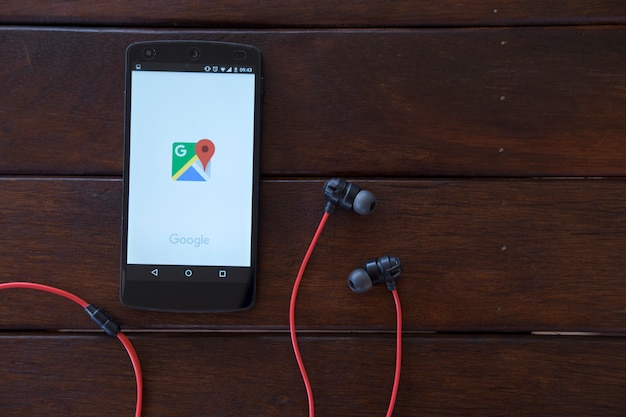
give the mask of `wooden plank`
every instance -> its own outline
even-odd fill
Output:
[[[626,71],[621,63],[626,58],[626,26],[600,27],[459,29],[426,30],[408,29],[389,30],[295,31],[255,30],[251,31],[82,29],[4,27],[0,29],[0,59],[5,63],[0,74],[0,130],[1,174],[121,175],[122,163],[123,101],[123,49],[134,40],[195,38],[250,43],[262,48],[266,68],[263,123],[262,168],[265,175],[281,176],[288,175],[325,176],[329,173],[365,176],[605,176],[625,174],[626,149],[622,141],[626,125]]]
[[[625,338],[500,336],[492,337],[406,335],[404,343],[403,370],[395,416],[538,416],[622,416],[626,405],[626,389],[622,381],[626,370]],[[268,416],[306,415],[306,397],[287,335],[179,334],[175,335],[135,334],[130,336],[141,358],[145,377],[144,415],[173,417],[194,415],[245,416],[259,415]],[[131,416],[135,399],[134,379],[129,360],[117,342],[104,336],[75,335],[40,336],[3,334],[0,338],[4,366],[0,367],[0,402],[5,416],[44,415],[51,417],[73,415],[91,416],[104,415]],[[369,335],[301,337],[300,344],[314,390],[317,416],[340,416],[384,415],[391,387],[394,363],[394,338]]]
[[[401,257],[405,270],[398,284],[405,311],[406,329],[413,331],[527,331],[545,330],[624,331],[626,289],[623,282],[626,222],[625,180],[423,180],[374,180],[359,182],[379,197],[378,211],[366,218],[338,210],[331,218],[307,270],[298,299],[298,327],[309,330],[394,330],[393,301],[382,287],[360,296],[347,290],[346,275],[369,258],[390,254]],[[169,314],[138,311],[122,307],[118,299],[121,183],[118,179],[61,179],[5,178],[0,181],[0,246],[0,275],[3,280],[32,280],[62,287],[108,310],[127,328],[173,329],[182,328],[217,329],[286,329],[290,292],[301,260],[321,216],[324,204],[321,180],[265,180],[262,185],[261,196],[258,301],[252,311],[230,314]],[[15,328],[94,328],[87,317],[77,319],[81,309],[26,289],[0,293],[0,305],[12,314],[0,314],[0,326]]]
[[[80,25],[98,23],[104,25],[196,26],[236,26],[240,27],[253,26],[339,27],[432,26],[475,25],[514,25],[604,23],[624,22],[626,11],[623,1],[605,0],[590,2],[578,0],[565,3],[544,2],[537,0],[506,0],[495,3],[420,0],[416,1],[404,0],[391,3],[365,2],[350,0],[339,2],[324,0],[313,3],[304,1],[269,0],[264,2],[219,0],[211,2],[210,6],[200,0],[179,2],[161,0],[128,2],[119,0],[90,4],[66,0],[24,0],[20,2],[5,2],[0,7],[0,23],[41,24],[73,24]]]

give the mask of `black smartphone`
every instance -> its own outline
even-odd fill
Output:
[[[190,312],[217,312],[247,309],[254,304],[256,289],[257,217],[259,178],[259,146],[262,84],[260,51],[251,45],[203,41],[156,41],[135,43],[128,47],[126,54],[125,127],[121,272],[121,301],[126,306],[148,310]]]

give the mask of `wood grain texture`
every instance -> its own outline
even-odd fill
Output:
[[[621,416],[626,406],[626,389],[623,384],[626,365],[624,338],[499,336],[481,337],[407,335],[404,345],[405,358],[395,417],[438,416],[514,416],[561,415],[586,417],[592,415]],[[145,417],[171,417],[195,415],[228,416],[296,416],[306,414],[306,397],[287,335],[261,335],[185,334],[165,335],[135,334],[130,336],[141,357],[145,378]],[[132,415],[135,393],[132,369],[124,351],[115,340],[102,336],[78,335],[4,335],[0,336],[0,349],[6,366],[0,367],[0,402],[5,416],[44,415],[51,417],[73,415],[89,416]],[[314,389],[317,416],[341,416],[384,415],[391,386],[394,363],[394,338],[369,335],[337,336],[301,336],[300,344]]]
[[[0,23],[41,24],[108,25],[218,27],[228,26],[247,27],[269,26],[306,27],[357,27],[487,25],[533,25],[626,22],[626,8],[623,2],[615,0],[548,2],[537,0],[502,0],[494,3],[421,0],[416,1],[404,0],[391,2],[366,2],[355,0],[337,1],[323,0],[314,2],[279,0],[268,0],[263,2],[218,0],[209,1],[191,0],[174,2],[163,0],[129,2],[121,0],[78,2],[70,0],[25,0],[18,2],[4,2],[0,7]]]
[[[388,254],[399,256],[404,265],[399,287],[405,309],[405,327],[411,331],[624,331],[626,294],[624,288],[626,216],[626,183],[621,180],[447,180],[362,181],[362,185],[379,196],[378,210],[367,218],[339,210],[332,216],[307,270],[298,300],[298,325],[307,330],[394,330],[393,302],[385,289],[379,288],[361,296],[349,292],[346,283],[347,274],[367,259]],[[290,292],[301,260],[323,211],[322,180],[264,181],[261,192],[258,300],[252,311],[230,314],[169,314],[138,311],[122,307],[118,301],[121,188],[120,180],[86,179],[5,179],[0,182],[0,246],[0,274],[3,280],[32,280],[65,288],[108,310],[127,328],[170,329],[286,329]],[[0,305],[12,314],[0,314],[1,326],[13,328],[94,328],[89,319],[75,320],[79,309],[69,304],[61,306],[56,298],[21,289],[19,294],[0,293]]]
[[[626,146],[626,2],[615,0],[572,1],[504,0],[490,3],[448,1],[249,1],[245,0],[121,1],[23,0],[0,3],[0,179],[0,281],[32,280],[70,290],[111,313],[131,335],[143,364],[145,381],[144,416],[305,416],[307,399],[287,335],[289,297],[299,264],[323,211],[322,180],[337,175],[353,178],[380,197],[377,212],[366,218],[338,210],[330,219],[304,277],[298,298],[296,322],[301,348],[314,389],[318,416],[384,415],[391,389],[394,361],[394,311],[392,298],[383,287],[358,296],[345,286],[346,275],[368,258],[390,253],[401,258],[405,267],[398,284],[404,312],[404,353],[401,386],[394,417],[439,416],[623,416],[626,409],[626,287],[623,280],[626,267]],[[231,314],[165,314],[124,308],[118,301],[125,47],[132,42],[155,39],[201,39],[255,44],[264,52],[264,90],[258,300],[253,310]],[[102,334],[79,307],[48,294],[25,290],[0,291],[0,408],[2,416],[132,416],[136,390],[129,359],[117,341]],[[608,337],[535,336],[529,333],[599,332]]]
[[[337,31],[317,30],[296,31],[118,30],[36,29],[8,26],[0,29],[0,58],[5,64],[0,71],[0,147],[0,174],[121,175],[122,163],[123,119],[123,63],[125,46],[137,40],[194,38],[250,43],[262,48],[265,62],[265,85],[262,146],[262,171],[267,176],[326,176],[333,174],[360,176],[477,176],[500,177],[555,176],[616,176],[625,174],[626,149],[623,145],[626,117],[626,66],[618,64],[626,59],[626,30],[624,26],[547,28],[348,30]]]

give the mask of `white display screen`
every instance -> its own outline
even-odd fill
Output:
[[[128,179],[127,264],[250,267],[252,262],[252,246],[255,74],[246,74],[133,70],[131,75],[130,104],[130,145]]]

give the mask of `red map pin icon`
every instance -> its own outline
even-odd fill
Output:
[[[200,160],[205,171],[207,166],[215,152],[215,145],[211,140],[207,139],[202,139],[197,142],[195,146],[195,150],[196,154]]]

